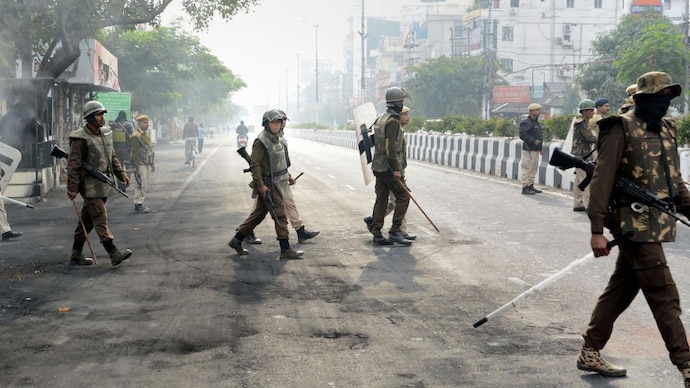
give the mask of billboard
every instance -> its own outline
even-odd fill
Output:
[[[492,103],[527,103],[531,102],[530,86],[496,86],[493,88]]]
[[[663,6],[661,0],[632,0],[630,7],[630,13],[634,15],[639,15],[649,11],[653,11],[654,13],[663,14]]]
[[[101,92],[97,94],[96,100],[102,103],[107,110],[105,117],[106,122],[113,121],[117,118],[119,111],[124,111],[128,119],[132,120],[130,109],[131,111],[131,93],[127,92]]]

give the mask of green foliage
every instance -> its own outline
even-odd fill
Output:
[[[677,130],[677,142],[678,146],[684,146],[690,143],[690,116],[684,116],[676,120]]]
[[[683,60],[688,57],[682,48],[683,39],[677,34],[679,27],[673,25],[667,17],[650,12],[642,15],[625,15],[615,29],[598,37],[592,44],[593,60],[582,68],[575,81],[587,97],[593,100],[602,97],[608,98],[612,107],[620,106],[625,96],[625,88],[636,81],[638,76],[650,70],[666,71],[675,79],[679,80],[683,77],[676,70],[683,67]],[[675,103],[681,103],[680,98]]]
[[[562,115],[556,115],[545,120],[541,121],[541,126],[543,131],[543,135],[544,141],[550,141],[556,139],[561,140],[565,139],[570,128],[572,120],[576,115],[574,114],[566,114]]]
[[[0,1],[0,43],[0,64],[6,64],[0,71],[6,75],[8,66],[12,67],[17,59],[22,59],[25,78],[32,65],[32,54],[40,61],[37,73],[40,77],[57,77],[73,63],[80,56],[79,43],[83,39],[96,38],[99,31],[108,28],[122,31],[130,29],[139,24],[157,25],[159,16],[170,4],[173,0],[44,0],[40,1]],[[182,4],[192,23],[199,30],[205,29],[215,15],[227,20],[238,13],[249,10],[251,6],[258,4],[260,0],[183,0]]]
[[[117,35],[112,33],[106,41],[111,52],[119,58],[120,78],[121,90],[132,92],[133,110],[173,117],[177,108],[182,108],[185,116],[189,113],[194,116],[227,116],[228,97],[234,92],[245,86],[244,82],[238,78],[202,45],[197,37],[193,36],[174,27],[160,27],[147,31],[128,31]]]
[[[481,116],[482,96],[487,86],[483,76],[487,58],[486,56],[458,57],[451,58],[443,56],[426,61],[420,65],[413,68],[414,77],[407,82],[407,89],[414,98],[415,110],[421,115],[432,117],[440,117],[447,115]],[[494,84],[500,84],[504,83],[499,76],[493,73]]]

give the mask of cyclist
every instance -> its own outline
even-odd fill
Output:
[[[194,122],[194,118],[190,116],[188,120],[183,129],[183,134],[182,136],[185,141],[185,165],[189,165],[191,157],[192,151],[195,147],[196,143],[199,133],[198,125]]]

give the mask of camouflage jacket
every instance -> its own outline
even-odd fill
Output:
[[[632,110],[624,115],[610,117],[599,121],[600,131],[598,146],[599,154],[590,187],[591,197],[588,209],[592,234],[602,233],[605,226],[616,236],[631,230],[636,233],[630,240],[636,242],[669,242],[675,239],[675,220],[652,206],[639,213],[631,210],[631,201],[613,190],[616,175],[629,179],[637,185],[652,192],[661,199],[669,199],[669,189],[664,164],[668,165],[674,201],[678,210],[685,215],[690,215],[690,195],[679,171],[679,161],[676,142],[676,125],[671,119],[664,119],[661,132],[647,130],[647,124],[635,116]]]
[[[376,172],[384,172],[388,171],[389,167],[394,171],[404,171],[402,159],[404,155],[404,136],[402,128],[400,124],[400,115],[392,110],[389,110],[377,118],[374,124],[374,137],[375,141],[374,156],[372,162],[372,169]]]

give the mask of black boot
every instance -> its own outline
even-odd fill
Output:
[[[306,230],[305,226],[304,225],[297,229],[298,241],[299,243],[317,236],[320,232],[318,231],[312,231]]]
[[[412,241],[405,238],[401,232],[389,232],[389,240],[396,242],[403,245],[411,245]]]
[[[532,190],[530,185],[526,186],[523,186],[521,194],[526,195],[532,195],[536,194],[536,192]]]
[[[532,184],[529,186],[532,191],[536,194],[537,193],[542,193],[542,190],[539,190],[535,188],[533,184]]]
[[[387,239],[381,234],[375,234],[373,238],[373,245],[392,245],[395,244],[391,241]]]

